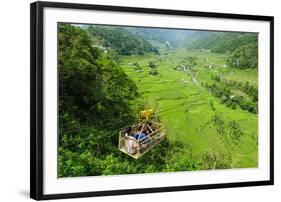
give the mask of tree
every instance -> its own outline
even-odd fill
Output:
[[[192,56],[188,56],[187,59],[187,65],[191,70],[195,65],[196,67],[197,61],[196,63],[197,58]]]
[[[58,66],[59,70],[59,176],[69,176],[100,175],[102,170],[102,159],[107,153],[111,153],[117,140],[118,129],[135,120],[129,105],[130,100],[137,96],[137,88],[133,81],[129,79],[125,73],[116,64],[109,53],[106,53],[97,46],[94,39],[83,29],[66,24],[59,24],[59,62]],[[95,156],[100,158],[92,158]]]
[[[242,46],[238,48],[232,53],[229,55],[226,61],[229,66],[231,67],[240,68],[238,69],[257,68],[258,66],[258,46],[257,42],[255,43],[253,43]]]
[[[153,69],[149,71],[149,75],[150,74],[155,76],[159,74],[158,70],[157,69]]]
[[[242,130],[241,130],[239,125],[237,121],[233,120],[234,121],[230,121],[228,125],[229,125],[229,134],[233,141],[237,144],[243,134]]]
[[[151,67],[152,69],[157,67],[156,63],[152,62],[154,61],[149,61],[148,66],[149,64],[150,69]]]

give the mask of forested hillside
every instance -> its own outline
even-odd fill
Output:
[[[151,52],[158,53],[158,50],[148,42],[148,41],[141,37],[139,37],[133,34],[126,29],[125,28],[106,26],[89,26],[88,29],[89,33],[91,33],[94,37],[98,38],[102,41],[102,45],[105,47],[111,48],[115,50],[118,54],[125,55],[137,54],[141,54],[143,55],[144,53]]]
[[[61,23],[58,28],[58,38],[59,102],[59,120],[58,177],[65,177],[165,172],[254,167],[258,166],[258,129],[257,124],[258,102],[257,69],[257,35],[251,34],[227,33],[162,29],[103,26],[74,25]],[[165,139],[141,158],[136,160],[118,150],[118,139],[119,131],[139,121],[139,111],[151,106],[155,107],[155,113],[153,118],[162,123],[167,131]],[[166,48],[168,40],[173,48]],[[154,43],[160,46],[155,47]]]
[[[190,49],[194,49],[203,50],[201,49],[209,50],[214,53],[225,54],[229,55],[226,62],[229,66],[238,68],[243,69],[253,68],[257,68],[258,63],[257,59],[258,51],[258,38],[257,34],[245,33],[214,32],[202,31],[191,30],[187,31],[185,30],[163,29],[158,28],[156,29],[138,28],[130,27],[126,29],[130,31],[130,32],[143,38],[149,41],[153,44],[159,48],[165,47],[169,49],[173,49],[183,47]]]
[[[128,27],[127,29],[132,33],[138,36],[140,36],[146,39],[147,40],[164,44],[168,41],[172,48],[177,48],[181,46],[182,46],[182,42],[187,39],[192,39],[197,37],[197,31],[195,31],[191,30],[187,32],[186,30],[180,30],[159,28],[153,29],[142,28]]]
[[[59,162],[60,166],[59,175],[64,176],[91,175],[100,174],[99,163],[92,158],[99,156],[104,159],[109,152],[110,155],[112,146],[116,140],[116,128],[120,128],[125,124],[134,120],[128,101],[137,95],[137,89],[135,85],[116,64],[109,54],[94,46],[95,39],[90,36],[87,32],[79,28],[68,25],[60,25],[58,34],[59,40],[59,93],[60,97],[59,104],[59,124],[60,128],[59,139]]]
[[[257,68],[258,63],[257,59],[258,53],[258,38],[257,34],[243,33],[235,33],[219,32],[215,32],[210,34],[204,35],[191,43],[187,44],[187,48],[200,49],[205,49],[209,50],[214,53],[228,54],[227,64],[230,66],[244,69],[251,68]]]
[[[65,24],[61,24],[59,27],[58,37],[59,41],[59,150],[58,160],[59,166],[59,177],[102,175],[133,173],[140,173],[170,171],[191,170],[202,169],[205,164],[198,159],[193,158],[188,150],[185,149],[180,142],[172,142],[165,140],[160,147],[156,147],[148,156],[137,161],[120,153],[117,146],[118,140],[118,133],[121,128],[130,124],[136,121],[135,114],[130,107],[130,101],[134,99],[138,94],[137,88],[134,82],[128,78],[121,68],[116,65],[109,52],[106,52],[95,45],[98,40],[86,31],[80,28]],[[175,164],[180,154],[184,154],[181,159],[182,164]]]

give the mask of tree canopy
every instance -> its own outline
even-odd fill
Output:
[[[158,53],[158,49],[153,46],[145,39],[139,36],[137,36],[133,34],[126,29],[120,27],[104,26],[89,26],[88,30],[93,36],[101,39],[104,46],[107,47],[111,48],[117,51],[117,53],[123,55],[140,54],[142,55],[147,52],[151,52]]]
[[[59,26],[59,97],[59,124],[60,128],[59,151],[59,161],[61,165],[60,175],[75,175],[75,169],[81,170],[78,166],[84,165],[81,161],[83,162],[87,156],[92,155],[91,151],[96,148],[95,152],[102,153],[107,152],[110,147],[116,139],[116,131],[112,129],[118,128],[134,120],[129,105],[129,101],[137,95],[137,89],[135,85],[115,63],[109,53],[105,53],[97,47],[93,46],[93,39],[86,31],[74,26],[64,24]],[[99,137],[104,145],[99,140],[99,145],[96,144]],[[67,171],[64,169],[71,169],[74,171]]]
[[[226,63],[232,67],[243,69],[253,68],[257,68],[258,62],[258,35],[250,33],[233,33],[215,32],[205,35],[204,35],[196,40],[189,44],[189,48],[202,49],[207,49],[215,53],[222,53],[228,55]]]

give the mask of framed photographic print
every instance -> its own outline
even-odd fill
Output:
[[[31,5],[31,198],[39,200],[110,195],[160,192],[250,186],[273,184],[273,51],[274,17],[250,15],[124,7],[48,2],[36,2]]]

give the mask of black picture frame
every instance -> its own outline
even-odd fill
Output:
[[[157,9],[145,8],[110,6],[68,3],[46,2],[36,2],[31,4],[30,11],[30,45],[31,49],[30,56],[31,65],[30,76],[30,197],[37,200],[57,199],[83,197],[87,197],[113,195],[132,194],[163,192],[180,191],[206,189],[252,186],[267,185],[274,185],[274,79],[274,17],[270,16],[246,15],[222,13],[188,11],[178,10]],[[120,190],[71,193],[44,195],[43,190],[43,127],[43,68],[43,25],[44,21],[43,9],[47,7],[52,8],[91,10],[112,11],[116,11],[136,13],[157,14],[200,17],[232,19],[246,20],[265,21],[270,22],[270,180],[262,181],[256,181],[232,183],[211,184],[167,187],[159,187],[138,189]]]

